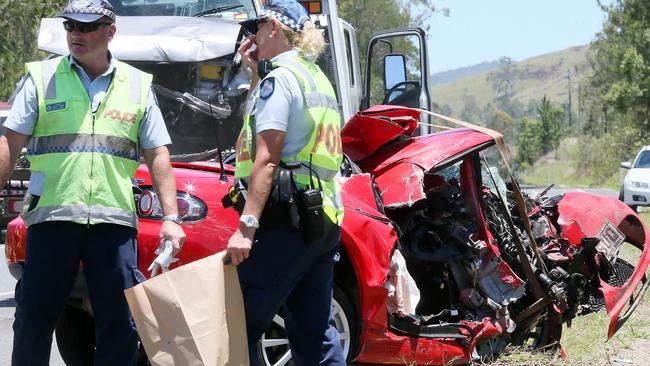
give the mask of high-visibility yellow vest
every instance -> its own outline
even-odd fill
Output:
[[[68,57],[59,57],[53,59],[26,64],[26,71],[30,73],[37,89],[39,114],[27,151],[31,171],[44,173],[44,184],[38,203],[34,209],[24,213],[24,222],[29,225],[45,221],[70,221],[87,224],[108,223],[137,227],[137,218],[132,190],[132,179],[139,164],[138,130],[144,114],[152,77],[118,60],[112,82],[97,112],[93,113],[90,99],[77,74],[71,67]]]
[[[289,57],[273,63],[274,67],[283,67],[291,71],[295,76],[301,88],[304,101],[304,123],[308,124],[312,131],[308,143],[300,150],[296,156],[281,156],[281,162],[293,162],[297,161],[304,163],[302,167],[293,171],[298,184],[303,186],[310,185],[318,189],[318,179],[323,190],[323,201],[324,211],[331,221],[340,225],[343,217],[343,208],[340,196],[340,187],[335,177],[339,170],[343,158],[340,134],[341,119],[335,94],[332,86],[326,76],[317,65],[300,57]],[[244,121],[236,147],[236,161],[235,178],[247,179],[250,175],[255,157],[255,121],[254,116],[248,114],[244,116]],[[310,184],[310,165],[313,172],[311,176],[312,180]],[[256,103],[254,98],[250,103]]]

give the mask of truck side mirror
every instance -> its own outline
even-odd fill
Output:
[[[628,161],[626,162],[621,162],[620,166],[625,169],[631,169],[632,167],[632,163]]]
[[[388,54],[384,56],[384,88],[385,92],[389,90],[399,83],[403,82],[407,80],[405,55],[401,54]]]

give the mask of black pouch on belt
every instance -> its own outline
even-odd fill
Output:
[[[323,205],[322,191],[318,189],[310,188],[300,191],[298,205],[300,217],[300,227],[305,241],[310,242],[317,240],[323,236],[325,223]]]

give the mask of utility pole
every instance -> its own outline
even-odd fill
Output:
[[[572,125],[572,97],[571,76],[571,70],[567,69],[568,89],[568,124],[570,128]]]

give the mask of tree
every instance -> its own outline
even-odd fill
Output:
[[[37,60],[44,57],[37,52],[37,31],[41,18],[51,16],[62,9],[68,1],[62,0],[23,0],[19,1],[4,1],[0,3],[0,14],[4,15],[0,19],[0,66],[3,76],[0,80],[0,100],[6,100],[11,95],[15,88],[15,84],[24,72],[22,67],[25,62]]]
[[[560,140],[560,128],[564,113],[562,109],[554,105],[547,99],[545,94],[541,101],[541,105],[537,109],[541,126],[541,141],[543,152],[546,153],[558,147]]]
[[[480,114],[480,110],[476,100],[475,96],[467,93],[469,91],[465,90],[462,98],[463,100],[463,107],[460,114],[460,118],[465,121],[474,123],[478,123],[478,119]]]
[[[650,30],[650,3],[646,0],[614,0],[608,5],[599,4],[608,17],[592,45],[591,64],[594,74],[580,86],[579,112],[582,132],[586,134],[580,143],[585,146],[580,163],[584,174],[597,181],[602,181],[615,174],[618,168],[617,162],[627,160],[637,152],[639,146],[645,144],[650,135]]]
[[[510,105],[515,93],[515,84],[520,75],[520,71],[516,63],[512,58],[503,56],[499,60],[500,64],[500,68],[487,74],[487,80],[491,85],[495,93],[495,97],[494,99],[498,107],[507,110],[509,109],[502,107]]]
[[[362,71],[365,67],[365,50],[371,34],[380,30],[394,28],[410,26],[425,27],[427,30],[426,21],[432,14],[441,13],[448,16],[448,10],[439,8],[435,6],[432,0],[338,0],[337,5],[339,16],[351,24],[356,30],[357,41],[360,52],[361,66]]]
[[[607,14],[607,20],[592,47],[593,51],[592,62],[594,74],[588,81],[587,87],[583,88],[585,101],[583,106],[587,115],[587,130],[597,137],[624,126],[635,126],[645,132],[650,131],[650,30],[650,3],[645,0],[615,0],[609,5],[599,4]]]
[[[497,108],[490,117],[486,120],[488,127],[502,133],[504,137],[506,143],[510,144],[514,143],[517,129],[515,125],[512,117],[507,113]]]
[[[523,118],[521,124],[516,146],[517,150],[515,161],[524,168],[531,167],[542,154],[543,150],[542,140],[543,130],[542,124],[538,119]]]
[[[366,50],[369,38],[374,33],[380,30],[411,26],[428,28],[425,20],[435,13],[447,14],[447,10],[436,7],[433,0],[338,0],[337,4],[339,16],[351,24],[356,29],[357,44],[360,55],[360,70],[364,71],[366,67]],[[383,83],[383,56],[389,53],[401,53],[405,55],[407,63],[407,71],[416,70],[422,70],[419,58],[419,50],[421,46],[416,41],[416,37],[405,38],[391,40],[391,47],[385,44],[378,44],[373,51],[370,88],[371,99],[370,104],[380,103],[384,94]],[[419,75],[411,75],[410,80],[420,79]]]

